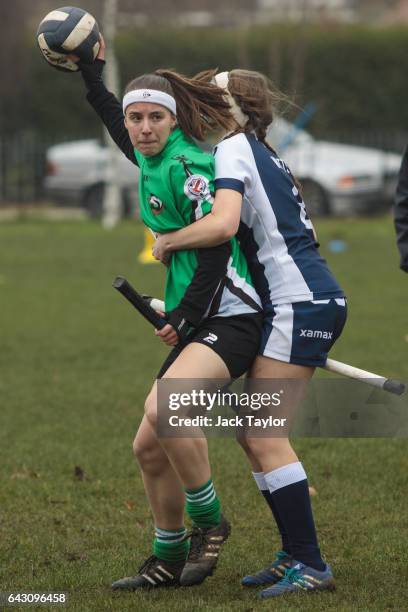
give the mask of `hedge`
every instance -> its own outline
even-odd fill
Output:
[[[189,75],[209,67],[218,67],[222,70],[234,67],[244,67],[263,71],[300,107],[312,100],[318,107],[310,125],[310,130],[319,136],[334,130],[406,130],[408,126],[408,28],[379,29],[357,26],[333,27],[323,30],[316,27],[301,28],[287,25],[275,25],[271,27],[257,27],[239,30],[203,29],[175,30],[142,30],[122,31],[117,39],[117,53],[123,87],[132,77],[159,67],[172,67]],[[60,73],[47,67],[35,45],[34,33],[27,35],[27,82],[22,83],[22,95],[15,99],[2,95],[2,112],[6,117],[0,130],[36,130],[47,136],[56,134],[77,136],[101,133],[99,123],[84,101],[84,91],[79,74]]]

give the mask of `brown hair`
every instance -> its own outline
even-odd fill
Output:
[[[266,76],[259,72],[241,69],[235,69],[229,72],[228,85],[229,92],[243,112],[248,116],[248,121],[243,128],[240,127],[235,130],[231,136],[238,133],[255,131],[258,139],[272,152],[277,155],[273,147],[265,140],[268,126],[272,123],[275,111],[283,106],[297,106],[290,98],[278,90]],[[294,183],[302,195],[302,187],[299,181],[293,176]]]
[[[201,141],[205,139],[207,131],[217,130],[221,128],[228,129],[231,120],[230,107],[225,98],[223,90],[215,86],[210,82],[217,70],[210,70],[197,74],[194,78],[189,78],[170,69],[158,69],[154,73],[140,76],[130,82],[125,89],[125,93],[133,90],[146,88],[159,90],[172,96],[176,99],[178,124],[184,133]]]
[[[240,128],[236,132],[243,131],[247,132],[251,131],[255,131],[258,139],[266,144],[265,139],[268,126],[272,123],[274,112],[282,103],[290,104],[289,98],[277,90],[269,79],[264,75],[259,72],[241,69],[235,69],[229,72],[228,87],[229,92],[243,112],[249,117],[248,121],[244,128]]]

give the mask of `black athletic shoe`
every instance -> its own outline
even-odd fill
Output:
[[[151,588],[175,586],[179,585],[179,581],[185,562],[175,564],[171,564],[160,559],[153,555],[147,559],[138,571],[137,575],[130,577],[126,577],[112,583],[111,587],[115,590],[135,590],[141,588]]]
[[[195,526],[189,536],[191,539],[190,552],[181,574],[180,581],[180,586],[191,586],[200,584],[204,581],[206,577],[212,575],[217,563],[221,545],[225,543],[230,534],[231,526],[224,516],[221,516],[221,520],[218,526],[207,528],[200,528]]]

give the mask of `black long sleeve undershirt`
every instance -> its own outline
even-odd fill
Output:
[[[125,127],[122,106],[120,102],[113,93],[109,92],[102,79],[102,73],[105,63],[103,60],[96,60],[93,64],[87,65],[80,63],[82,77],[88,90],[87,99],[108,130],[110,135],[117,146],[132,163],[138,165],[134,152],[134,148],[129,137],[127,129]]]
[[[177,307],[169,313],[169,322],[177,329],[181,321],[184,319],[192,326],[197,327],[209,309],[210,305],[218,296],[218,291],[222,292],[224,287],[224,281],[227,271],[227,266],[231,251],[231,246],[229,241],[216,247],[197,249],[197,256],[198,264],[191,282],[187,288],[182,299]]]

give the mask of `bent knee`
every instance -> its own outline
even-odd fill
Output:
[[[157,424],[157,406],[156,395],[150,394],[146,399],[144,408],[144,412],[149,424],[155,431]]]
[[[133,441],[132,448],[133,454],[138,461],[140,457],[141,459],[145,453],[147,449],[147,446],[145,442],[140,437],[137,433]]]
[[[136,435],[132,446],[134,455],[141,468],[152,470],[161,469],[164,459],[164,453],[158,442],[151,440],[147,440],[140,436]]]

